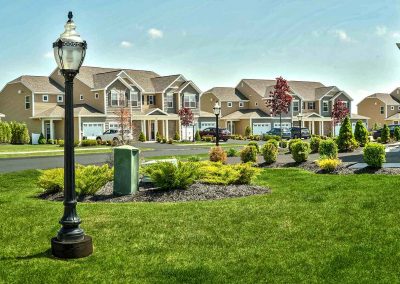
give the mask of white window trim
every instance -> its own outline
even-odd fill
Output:
[[[239,107],[244,107],[244,102],[239,102]]]
[[[398,110],[400,110],[400,106],[398,106]]]
[[[184,94],[183,103],[184,103],[184,107],[189,108],[195,108],[197,107],[196,94],[192,94],[186,93],[188,94]],[[194,99],[194,100],[191,99],[195,98]],[[191,104],[194,103],[194,105]]]
[[[380,106],[380,114],[382,115],[383,114],[384,116],[385,112],[385,107],[384,106]],[[382,111],[383,109],[383,113]]]
[[[95,93],[95,99],[99,99],[99,93]]]
[[[255,106],[258,106],[258,102],[255,102]]]
[[[25,96],[25,110],[32,108],[31,107],[31,102],[29,94],[28,96]],[[29,105],[29,108],[26,107],[26,106],[28,102]],[[27,97],[29,99],[27,103],[27,100]]]
[[[155,95],[148,95],[148,104],[150,105],[154,105],[154,101]]]
[[[84,99],[84,95],[82,94],[80,94],[80,101],[83,101]]]
[[[119,92],[115,90],[111,90],[110,97],[110,106],[113,107],[118,107],[119,105]],[[118,103],[114,104],[113,103],[113,95],[117,96],[116,97],[116,102]]]
[[[394,110],[394,106],[391,106],[391,110]]]
[[[166,96],[167,108],[173,108],[174,106],[174,100],[173,95],[172,93],[168,93]],[[172,105],[169,105],[170,104]]]
[[[300,102],[299,100],[293,100],[293,104],[292,108],[293,112],[299,112]],[[297,110],[295,110],[295,102],[297,105]]]
[[[47,95],[42,95],[42,101],[44,102],[48,102],[49,100],[49,96]]]
[[[323,101],[322,104],[322,108],[323,112],[328,112],[329,110],[329,101]],[[326,106],[326,111],[325,109]]]
[[[308,102],[307,105],[307,109],[311,110],[315,110],[316,109],[315,105],[316,107],[315,102]],[[310,108],[310,104],[312,104],[312,108]]]
[[[61,95],[57,95],[57,102],[59,103],[63,102],[63,96]],[[61,98],[61,99],[60,100],[60,98]]]
[[[233,103],[231,102],[227,102],[227,107],[233,107]]]

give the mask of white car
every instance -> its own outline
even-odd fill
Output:
[[[101,142],[102,141],[112,141],[118,143],[122,141],[123,141],[122,136],[121,130],[114,129],[110,129],[106,131],[101,135],[96,137],[96,140]],[[124,136],[123,136],[125,141],[128,141],[133,139],[133,137],[132,133],[128,130],[124,130]]]

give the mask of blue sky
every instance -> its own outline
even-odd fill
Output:
[[[47,75],[54,69],[55,63],[51,53],[51,44],[63,30],[67,12],[72,9],[78,30],[89,46],[84,65],[152,70],[162,75],[181,73],[187,78],[192,80],[203,90],[216,86],[235,86],[241,78],[272,78],[282,76],[290,80],[301,80],[320,81],[327,85],[335,85],[346,91],[358,101],[361,97],[374,92],[387,92],[400,85],[400,52],[394,44],[400,41],[400,1],[331,1],[327,0],[289,1],[213,1],[209,0],[151,1],[21,1],[2,1],[0,33],[2,38],[0,57],[0,86],[22,74]]]

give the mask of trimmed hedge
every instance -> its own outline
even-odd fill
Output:
[[[384,162],[386,162],[386,157],[385,146],[382,145],[378,143],[375,143],[371,142],[373,143],[368,143],[365,147],[363,151],[363,158],[366,163],[370,166],[376,168],[381,168]]]
[[[271,164],[275,162],[276,162],[278,154],[278,147],[273,143],[265,143],[262,148],[261,151],[266,164]]]
[[[299,163],[307,161],[310,151],[310,144],[307,142],[300,141],[293,143],[291,147],[291,153],[294,160]]]
[[[10,143],[11,141],[12,132],[11,134],[11,128],[9,124],[10,123],[4,122],[0,122],[0,143]]]
[[[337,158],[338,156],[338,148],[336,142],[332,139],[329,139],[325,140],[321,140],[320,142],[318,151],[321,158]]]
[[[240,154],[241,160],[243,163],[252,162],[256,162],[257,160],[257,148],[254,146],[248,146],[244,147]]]
[[[30,142],[30,139],[28,129],[25,123],[21,123],[13,121],[14,122],[10,122],[11,136],[11,144],[26,144]]]

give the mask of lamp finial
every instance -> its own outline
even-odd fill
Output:
[[[68,21],[71,22],[73,17],[72,11],[69,11],[68,16],[69,21],[68,19]]]

